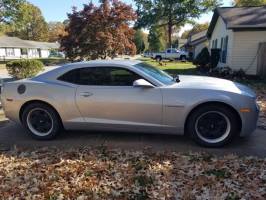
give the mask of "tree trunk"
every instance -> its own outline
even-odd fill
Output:
[[[168,38],[169,48],[172,48],[172,30],[173,26],[171,22],[169,22],[168,25]]]
[[[168,13],[168,36],[169,48],[172,48],[172,32],[173,26],[172,11],[172,7],[173,7],[171,3],[168,11],[169,15]]]

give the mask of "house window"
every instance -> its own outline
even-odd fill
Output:
[[[14,48],[6,48],[6,56],[9,57],[14,57],[15,55],[15,53]]]
[[[218,46],[218,39],[216,39],[215,42],[215,50]]]
[[[222,57],[221,61],[222,63],[226,63],[227,61],[227,57],[228,43],[228,37],[227,35],[224,39],[223,47],[221,51],[222,51]]]
[[[31,49],[31,57],[39,57],[39,53],[37,49]]]
[[[22,48],[21,51],[21,55],[27,55],[27,49],[26,48]]]
[[[223,48],[224,38],[221,38],[220,49],[220,62],[222,62],[222,60],[223,54],[222,56]]]
[[[215,41],[213,39],[212,42],[212,50],[214,47]]]

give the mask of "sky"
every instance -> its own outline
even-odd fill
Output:
[[[28,0],[28,1],[37,6],[40,8],[47,22],[54,21],[63,21],[68,18],[67,17],[67,13],[71,13],[73,5],[79,9],[83,8],[83,4],[86,4],[90,2],[90,0]],[[196,20],[200,23],[204,23],[210,21],[212,17],[212,13],[211,12],[201,16],[200,18]],[[222,0],[223,2],[223,6],[229,6],[232,4],[232,0]],[[180,34],[182,34],[182,32],[191,28],[191,25],[186,25],[186,26],[182,28]],[[123,1],[134,6],[133,0],[121,0]],[[93,3],[97,3],[99,1],[97,0],[91,0]]]

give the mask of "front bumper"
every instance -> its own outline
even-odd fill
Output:
[[[257,124],[259,117],[260,108],[258,104],[256,102],[252,107],[251,112],[247,113],[240,113],[242,121],[242,128],[240,134],[241,137],[245,137],[250,135],[256,130],[257,126]]]

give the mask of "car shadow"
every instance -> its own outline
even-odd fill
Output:
[[[128,150],[137,150],[150,149],[153,151],[174,151],[183,153],[192,152],[204,152],[219,155],[232,154],[245,155],[266,156],[266,140],[265,135],[266,131],[257,129],[256,133],[246,138],[238,138],[230,144],[220,148],[207,148],[199,146],[192,141],[189,137],[185,136],[158,134],[133,133],[98,131],[62,131],[60,135],[56,139],[48,141],[39,141],[31,138],[24,128],[11,122],[5,126],[0,128],[0,150],[1,152],[1,146],[12,148],[16,146],[28,148],[50,147],[54,147],[66,149],[87,147],[92,148],[101,146],[105,146],[109,148],[116,148]]]

